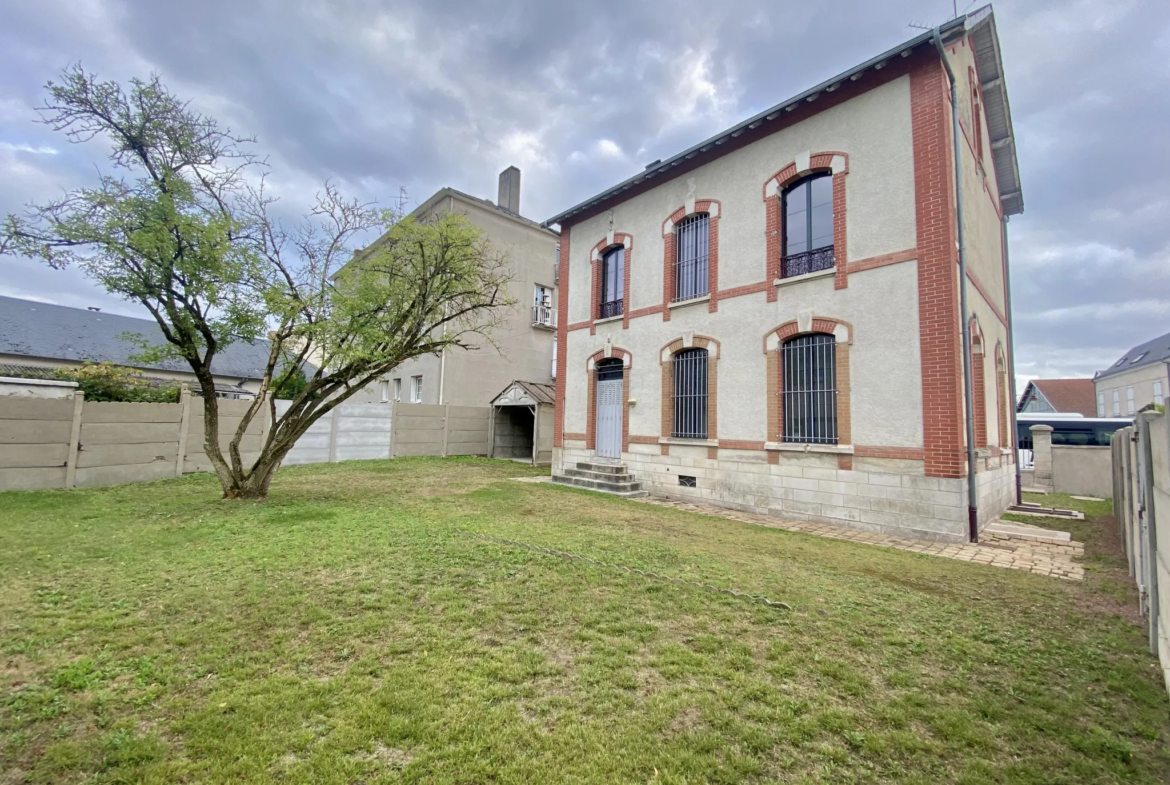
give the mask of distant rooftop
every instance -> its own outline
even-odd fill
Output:
[[[0,296],[0,354],[77,362],[105,362],[136,368],[177,372],[190,372],[189,364],[181,360],[149,364],[133,362],[130,357],[139,352],[139,347],[122,339],[122,333],[138,334],[154,345],[163,345],[162,331],[154,321],[89,310]],[[254,343],[238,342],[231,344],[213,359],[212,371],[216,376],[261,379],[268,359],[269,343],[262,340]]]
[[[1105,378],[1148,365],[1170,360],[1170,332],[1144,343],[1133,347],[1107,369],[1096,372],[1094,380]]]

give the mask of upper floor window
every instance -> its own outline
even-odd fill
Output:
[[[602,319],[622,315],[624,310],[624,282],[625,250],[624,246],[618,246],[606,252],[602,258],[601,295],[598,318]]]
[[[1098,417],[1106,417],[1105,404],[1105,396],[1103,392],[1098,394],[1097,399],[1097,405]]]
[[[552,328],[556,326],[556,313],[553,307],[553,289],[539,284],[534,286],[534,299],[532,309],[532,325]]]
[[[809,176],[785,190],[783,195],[784,233],[782,248],[781,277],[790,277],[832,268],[834,264],[834,227],[832,175],[826,172]]]
[[[676,239],[677,257],[675,261],[675,286],[674,301],[680,301],[703,296],[709,294],[708,277],[709,243],[709,214],[699,213],[686,218],[676,227]]]
[[[1131,414],[1135,413],[1135,398],[1134,387],[1130,386],[1126,388],[1127,408],[1128,413]]]
[[[1120,407],[1120,401],[1119,390],[1112,390],[1112,396],[1113,412],[1114,416],[1118,416],[1121,412]]]
[[[395,378],[393,381],[393,401],[401,401],[402,385],[402,378]]]
[[[422,403],[423,381],[423,377],[420,375],[411,377],[410,401],[413,403]]]
[[[1163,390],[1163,385],[1161,381],[1155,381],[1153,385],[1153,402],[1158,405],[1163,405],[1164,401]]]
[[[708,353],[706,349],[696,348],[682,350],[673,356],[673,418],[672,437],[707,439],[708,383]]]
[[[835,358],[836,340],[832,334],[810,334],[791,339],[782,345],[783,401],[783,441],[790,442],[820,444],[836,444],[838,440],[836,373]]]

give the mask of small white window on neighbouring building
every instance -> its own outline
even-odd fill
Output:
[[[393,401],[401,401],[402,385],[402,378],[395,378],[393,381]]]
[[[390,383],[387,379],[380,382],[381,392],[381,402],[389,402],[390,398]]]
[[[1106,417],[1105,404],[1105,398],[1104,393],[1098,393],[1097,398],[1097,409],[1098,417]]]
[[[1154,394],[1153,399],[1154,403],[1158,405],[1163,405],[1164,401],[1163,390],[1163,385],[1161,381],[1155,381],[1153,387]]]
[[[1114,390],[1112,393],[1113,413],[1115,417],[1121,414],[1120,406],[1120,394],[1118,390]]]
[[[1131,414],[1135,413],[1135,404],[1134,387],[1130,386],[1126,388],[1127,408],[1127,412]]]
[[[422,395],[423,377],[419,375],[411,377],[411,396],[410,401],[413,403],[422,403]]]

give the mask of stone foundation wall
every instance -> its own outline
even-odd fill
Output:
[[[632,444],[621,459],[647,491],[656,496],[718,505],[791,520],[823,522],[890,535],[956,543],[967,541],[966,479],[925,477],[922,461],[888,459],[852,458],[853,470],[838,469],[838,455],[821,453],[780,452],[779,463],[769,463],[765,451],[719,449],[719,459],[707,458],[707,448],[671,444],[668,455],[662,455],[660,445]],[[1010,462],[979,473],[980,528],[998,517],[1013,499],[1014,471]],[[595,457],[582,443],[567,439],[565,447],[554,451],[553,474],[559,474],[562,468]],[[695,478],[695,487],[680,486],[679,475]]]

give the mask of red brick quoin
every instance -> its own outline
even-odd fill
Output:
[[[808,170],[798,171],[796,161],[792,162],[765,180],[763,187],[763,196],[765,204],[766,254],[765,274],[768,284],[781,277],[781,256],[784,231],[783,223],[782,194],[785,188],[802,178],[814,173],[832,171],[834,223],[835,289],[847,288],[847,284],[846,179],[849,169],[849,157],[847,153],[836,151],[824,151],[810,154]],[[839,171],[833,171],[832,161],[835,156],[843,156],[845,163]],[[767,290],[767,301],[777,300],[778,292],[770,285]]]
[[[688,214],[686,205],[678,207],[663,223],[662,234],[664,239],[663,270],[663,298],[662,307],[663,321],[670,321],[671,317],[669,306],[674,297],[676,281],[675,276],[675,262],[677,258],[677,245],[675,227],[690,215],[705,213],[709,214],[708,229],[708,289],[709,295],[708,308],[709,312],[717,312],[718,294],[719,238],[719,223],[722,213],[721,202],[717,200],[704,199],[694,201],[693,211]]]

